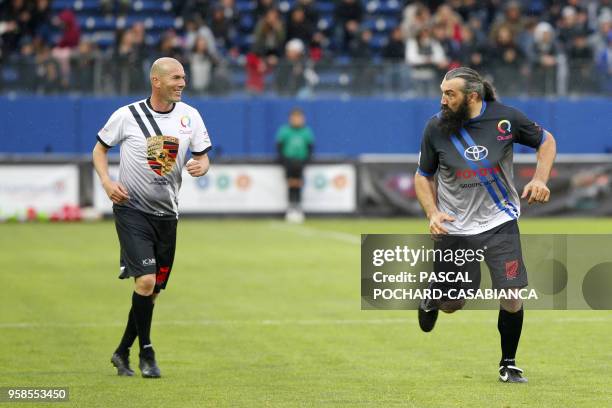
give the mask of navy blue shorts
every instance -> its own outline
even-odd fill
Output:
[[[467,236],[451,235],[440,236],[434,245],[434,249],[450,249],[454,251],[471,249],[472,251],[483,250],[484,260],[489,268],[493,289],[521,288],[528,285],[527,272],[523,261],[519,230],[517,220],[512,220],[479,234]],[[470,282],[444,283],[435,283],[433,287],[443,289],[447,288],[478,289],[481,281],[481,270],[479,260],[458,265],[453,262],[434,262],[434,272],[442,271],[467,272]]]

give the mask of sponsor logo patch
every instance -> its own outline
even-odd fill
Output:
[[[505,263],[505,268],[506,278],[507,280],[511,280],[515,279],[518,275],[519,267],[519,262],[518,260],[514,260]]]
[[[484,146],[478,145],[474,145],[476,146],[471,146],[467,148],[464,152],[464,156],[467,160],[474,161],[479,161],[485,159],[488,155],[488,149]]]
[[[150,167],[157,175],[164,176],[170,172],[171,172],[175,164],[178,153],[179,145],[179,139],[171,136],[154,136],[147,138],[147,159]]]

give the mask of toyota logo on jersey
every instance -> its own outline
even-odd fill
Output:
[[[467,160],[474,161],[479,161],[485,159],[488,155],[488,150],[486,147],[478,145],[474,145],[476,146],[471,146],[467,148],[464,152],[464,156]]]

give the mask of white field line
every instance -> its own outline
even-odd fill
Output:
[[[312,238],[318,238],[322,237],[351,244],[361,244],[360,236],[352,234],[336,231],[323,230],[296,224],[290,224],[276,221],[272,221],[270,225],[273,229],[292,232],[305,237]]]
[[[262,320],[170,320],[154,321],[154,325],[185,326],[234,326],[238,325],[247,326],[327,326],[354,325],[382,325],[411,324],[416,326],[417,321],[416,316],[409,318],[363,319],[288,319],[276,320],[272,319]],[[80,323],[56,322],[30,322],[0,323],[0,329],[64,328],[86,328],[119,327],[125,326],[125,322],[84,322]],[[605,317],[566,317],[546,319],[541,317],[524,319],[526,323],[577,323],[612,322],[612,316]],[[497,322],[497,318],[455,318],[443,318],[443,324],[488,323],[492,324]]]

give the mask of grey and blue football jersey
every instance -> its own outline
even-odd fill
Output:
[[[468,121],[458,133],[449,136],[442,133],[439,126],[439,114],[431,118],[426,126],[422,140],[417,173],[429,177],[436,176],[438,209],[455,217],[455,221],[444,223],[450,234],[472,235],[486,231],[520,216],[520,199],[513,182],[513,144],[518,143],[537,149],[545,139],[543,129],[517,109],[493,101],[484,103],[480,115]]]

